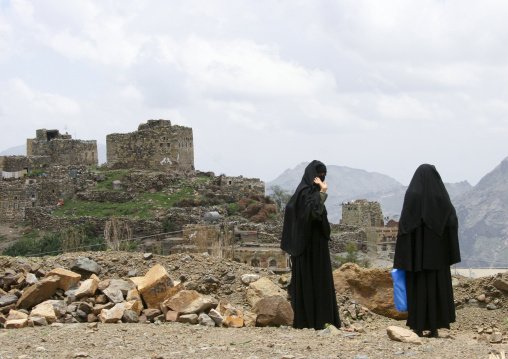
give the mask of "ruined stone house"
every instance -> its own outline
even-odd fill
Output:
[[[145,124],[140,124],[137,131],[129,133],[123,134],[116,133],[108,135],[106,139],[107,149],[107,166],[113,169],[125,169],[132,168],[152,170],[169,170],[183,173],[194,170],[194,164],[193,135],[192,128],[174,125],[168,120],[150,120]]]
[[[340,224],[360,227],[365,228],[367,239],[367,246],[369,250],[387,254],[395,250],[395,246],[398,229],[398,223],[394,221],[389,221],[389,226],[385,226],[383,214],[381,208],[380,203],[367,201],[366,199],[359,199],[348,202],[342,204],[342,218]]]
[[[45,156],[49,159],[49,163],[53,165],[83,165],[87,166],[98,165],[98,161],[97,140],[84,140],[72,139],[72,136],[68,134],[60,134],[58,130],[52,130],[40,129],[36,131],[36,138],[32,139],[27,139],[27,156]]]

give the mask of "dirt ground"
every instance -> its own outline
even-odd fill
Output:
[[[99,324],[96,329],[91,329],[84,323],[45,327],[26,328],[17,330],[0,330],[0,358],[181,358],[351,358],[355,359],[378,358],[496,358],[493,353],[504,351],[508,354],[508,344],[485,344],[478,341],[479,334],[469,324],[475,322],[487,324],[499,323],[499,314],[479,308],[467,307],[457,311],[458,320],[450,329],[439,333],[445,338],[424,338],[422,345],[407,344],[390,340],[385,331],[390,324],[404,327],[404,321],[397,321],[386,318],[377,317],[365,326],[365,333],[342,331],[336,335],[324,335],[321,331],[286,328],[211,328],[203,326],[178,323],[144,324]],[[506,337],[506,326],[504,332]]]
[[[508,310],[504,296],[495,310],[489,310],[475,301],[466,302],[464,298],[475,298],[480,294],[491,289],[490,279],[470,279],[462,278],[454,289],[460,305],[457,310],[457,322],[451,324],[450,330],[440,330],[441,338],[423,338],[423,345],[407,344],[390,340],[387,335],[386,328],[393,325],[406,328],[405,321],[398,321],[374,314],[366,320],[354,321],[351,327],[343,329],[335,335],[309,329],[299,330],[285,327],[273,328],[211,328],[203,326],[169,322],[146,324],[108,324],[94,323],[98,328],[91,328],[88,323],[64,324],[57,323],[50,326],[18,329],[0,329],[0,358],[203,358],[344,358],[361,359],[384,358],[474,358],[502,359],[501,352],[508,354]],[[206,276],[221,278],[228,273],[235,273],[235,281],[229,284],[223,283],[214,294],[219,298],[224,298],[236,305],[245,305],[245,286],[239,280],[244,273],[255,273],[271,278],[276,284],[280,276],[265,270],[210,256],[184,254],[165,256],[154,255],[150,260],[144,259],[142,253],[114,252],[82,252],[63,254],[55,257],[31,258],[0,257],[0,269],[20,268],[27,263],[38,263],[44,271],[57,267],[69,268],[70,263],[77,257],[86,256],[100,264],[105,269],[100,279],[122,277],[135,268],[138,276],[143,274],[156,263],[162,264],[173,278],[180,279],[186,278],[186,285],[199,287],[201,279]],[[488,343],[484,334],[478,334],[482,330],[502,333],[502,343]],[[360,330],[355,332],[352,327],[358,325]]]

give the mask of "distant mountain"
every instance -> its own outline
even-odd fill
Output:
[[[402,186],[392,190],[386,191],[364,193],[361,197],[370,201],[375,201],[380,203],[384,216],[387,217],[392,218],[398,221],[401,212],[405,194],[408,187],[406,186]],[[459,196],[473,188],[467,181],[463,181],[456,183],[444,183],[452,202]],[[358,198],[349,198],[345,201],[349,201]]]
[[[21,155],[26,156],[26,144],[22,145],[16,146],[15,147],[11,147],[5,150],[0,152],[0,156],[10,156]]]
[[[348,199],[365,198],[364,194],[370,192],[395,191],[403,185],[389,176],[373,172],[341,166],[327,165],[327,174],[326,179],[329,188],[328,191],[329,196],[326,203],[329,219],[333,223],[339,223],[341,218],[341,204]],[[293,169],[287,169],[274,180],[266,183],[267,194],[271,194],[270,187],[276,185],[293,193],[301,179],[308,162],[303,162]]]
[[[458,197],[454,202],[459,220],[459,236],[462,259],[461,267],[508,267],[508,156],[492,171],[483,177],[478,184],[469,191]]]
[[[26,156],[27,153],[26,144],[22,145],[21,145],[9,148],[1,152],[0,151],[0,156],[6,156],[21,155]],[[99,165],[105,163],[107,160],[107,154],[106,145],[101,143],[97,143],[98,151],[98,155]]]
[[[382,174],[363,170],[340,166],[328,165],[327,181],[329,186],[329,197],[326,204],[329,216],[329,220],[333,223],[339,223],[342,216],[341,203],[357,199],[366,199],[370,201],[375,201],[380,203],[384,216],[397,220],[401,212],[404,197],[407,187],[390,177]],[[304,162],[293,169],[287,169],[273,181],[266,183],[266,190],[267,194],[271,194],[270,187],[276,185],[293,193],[301,179],[308,162]],[[471,190],[472,186],[466,181],[451,184],[445,183],[448,192],[452,200],[459,195]]]

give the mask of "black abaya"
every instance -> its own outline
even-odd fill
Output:
[[[461,261],[458,238],[458,223],[454,208],[439,175],[434,166],[428,165],[422,165],[416,171],[406,193],[399,226],[394,263],[394,268],[406,270],[406,283],[408,306],[408,318],[407,325],[412,329],[419,332],[426,330],[435,331],[440,328],[449,328],[449,324],[455,321],[455,312],[450,270],[450,266]]]
[[[330,236],[330,227],[327,217],[327,213],[323,203],[327,195],[319,193],[319,186],[314,184],[314,178],[318,176],[316,166],[323,164],[318,161],[313,161],[307,167],[304,175],[300,184],[286,207],[281,247],[285,251],[291,255],[292,269],[292,274],[289,292],[291,296],[291,303],[294,313],[293,328],[306,328],[323,329],[327,323],[340,327],[340,321],[334,287],[328,243]]]

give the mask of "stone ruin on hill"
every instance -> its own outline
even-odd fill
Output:
[[[194,158],[193,135],[192,128],[174,125],[168,120],[150,120],[145,124],[140,124],[137,131],[125,134],[114,133],[107,136],[107,166],[114,169],[121,168],[132,168],[158,170],[170,170],[184,173],[194,170]]]

